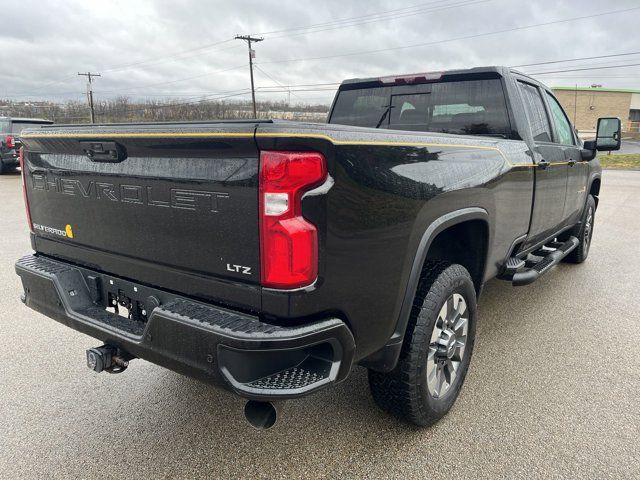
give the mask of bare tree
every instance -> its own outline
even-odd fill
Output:
[[[198,101],[170,100],[153,100],[135,101],[125,96],[121,96],[97,103],[95,111],[97,123],[130,122],[181,121],[191,121],[243,119],[253,118],[252,101],[202,100]],[[46,101],[24,101],[0,100],[0,116],[43,118],[50,119],[58,123],[86,123],[90,121],[85,102],[69,101],[65,103],[57,103]],[[263,119],[270,118],[324,122],[328,111],[328,105],[290,105],[284,101],[264,101],[257,103],[258,117]]]

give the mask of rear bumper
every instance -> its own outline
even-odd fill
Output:
[[[76,330],[118,347],[137,357],[213,384],[225,386],[247,398],[265,400],[300,397],[345,379],[351,370],[355,348],[353,336],[343,321],[331,318],[297,327],[282,327],[261,322],[257,316],[217,307],[43,256],[31,255],[18,260],[15,271],[21,277],[24,289],[23,301],[27,306]],[[147,312],[146,321],[129,319],[104,309],[114,294],[124,297]]]
[[[13,150],[3,153],[0,154],[0,161],[5,164],[8,165],[17,165],[19,162],[19,157],[17,151]]]

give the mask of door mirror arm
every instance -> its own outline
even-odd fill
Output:
[[[589,161],[596,157],[597,150],[596,140],[588,140],[590,141],[585,141],[583,147],[580,151],[581,155],[581,161]]]

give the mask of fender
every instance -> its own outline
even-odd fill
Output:
[[[362,361],[361,364],[372,369],[385,372],[391,370],[396,366],[401,350],[419,280],[430,246],[438,234],[450,227],[469,220],[482,220],[489,224],[489,214],[485,209],[478,207],[469,207],[448,213],[438,218],[430,224],[422,236],[412,263],[411,269],[394,332],[385,346],[380,350]],[[488,240],[487,256],[491,240]],[[491,227],[488,233],[491,237]]]

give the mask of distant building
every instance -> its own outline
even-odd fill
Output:
[[[599,87],[553,87],[552,89],[578,131],[586,133],[595,132],[598,117],[620,117],[623,123],[623,131],[630,132],[640,132],[640,90],[607,88]]]

